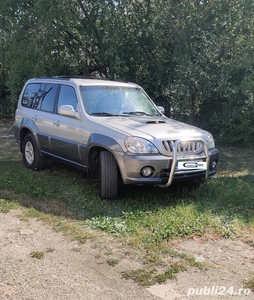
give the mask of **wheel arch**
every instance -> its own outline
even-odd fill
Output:
[[[123,152],[122,148],[120,146],[117,142],[117,141],[112,138],[111,137],[100,134],[92,134],[89,139],[88,143],[87,152],[87,162],[88,178],[91,179],[95,179],[97,176],[97,171],[99,168],[99,156],[101,151],[107,151],[111,153],[115,159],[116,163],[117,163],[118,169],[119,174],[121,174],[117,157],[116,152]]]
[[[20,134],[20,150],[22,153],[22,143],[26,135],[31,134],[34,136],[35,141],[38,148],[39,150],[40,148],[40,147],[37,135],[38,131],[38,129],[34,122],[27,118],[23,118],[21,125]]]

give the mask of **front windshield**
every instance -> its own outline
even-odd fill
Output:
[[[113,86],[81,86],[80,89],[82,97],[83,102],[86,110],[88,114],[93,115],[105,116],[110,115],[121,115],[125,116],[134,115],[138,115],[159,116],[160,114],[152,102],[140,88],[125,87]]]

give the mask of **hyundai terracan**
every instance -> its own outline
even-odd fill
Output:
[[[156,106],[143,89],[136,84],[88,78],[59,76],[59,77],[36,78],[28,80],[24,86],[20,96],[15,116],[14,132],[16,140],[19,144],[25,166],[33,170],[39,170],[45,167],[46,158],[50,157],[86,171],[89,179],[99,180],[99,194],[101,198],[110,199],[117,198],[119,182],[128,185],[144,185],[151,184],[166,187],[179,180],[202,183],[216,173],[219,156],[212,135],[206,131],[169,118],[165,116],[163,107]]]

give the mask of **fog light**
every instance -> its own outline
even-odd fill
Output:
[[[146,177],[151,177],[154,173],[154,168],[149,166],[145,166],[147,167],[143,167],[140,172],[141,176]]]
[[[212,165],[212,169],[213,169],[217,166],[217,162],[215,161],[213,161],[211,167]]]

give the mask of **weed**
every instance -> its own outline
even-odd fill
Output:
[[[135,270],[122,271],[122,277],[126,279],[131,279],[143,286],[148,286],[154,284],[153,277],[155,270],[139,269]]]
[[[163,272],[159,274],[155,268],[151,269],[142,268],[142,269],[123,271],[122,274],[123,278],[127,279],[131,279],[143,286],[148,286],[153,285],[157,283],[160,284],[165,282],[169,279],[175,279],[177,274],[178,273],[182,271],[186,270],[186,268],[184,264],[178,263],[173,263],[170,267]]]
[[[252,278],[246,281],[245,284],[245,288],[248,288],[252,290],[253,292],[254,290],[254,277],[252,277]]]
[[[184,271],[186,270],[186,266],[185,268],[184,264],[177,263],[173,263],[167,270],[166,269],[163,273],[155,275],[153,278],[154,283],[158,283],[159,284],[164,283],[169,279],[175,279],[178,272],[179,273],[180,271]]]
[[[12,201],[8,201],[4,199],[0,199],[0,212],[5,213],[9,212],[9,210],[14,208],[17,207],[17,203],[16,203]]]
[[[181,271],[182,271],[186,270],[186,266],[185,268],[184,264],[180,263],[174,263],[163,273],[166,275],[168,279],[172,279],[176,277],[176,274],[180,272]]]
[[[44,255],[44,252],[38,251],[34,251],[30,253],[30,257],[33,258],[39,259],[43,259]]]
[[[47,247],[46,252],[51,253],[55,251],[56,250],[52,248],[48,248]]]
[[[111,259],[107,259],[107,264],[114,267],[116,265],[120,262],[119,261],[118,259],[110,258]]]
[[[30,218],[38,218],[40,216],[40,212],[37,210],[33,208],[31,208],[27,210],[23,213],[23,217]]]
[[[101,217],[93,218],[90,220],[85,221],[85,225],[86,225],[94,229],[99,229],[116,235],[123,234],[128,232],[128,228],[125,223],[125,222],[121,220],[116,218],[105,217],[99,216]]]

